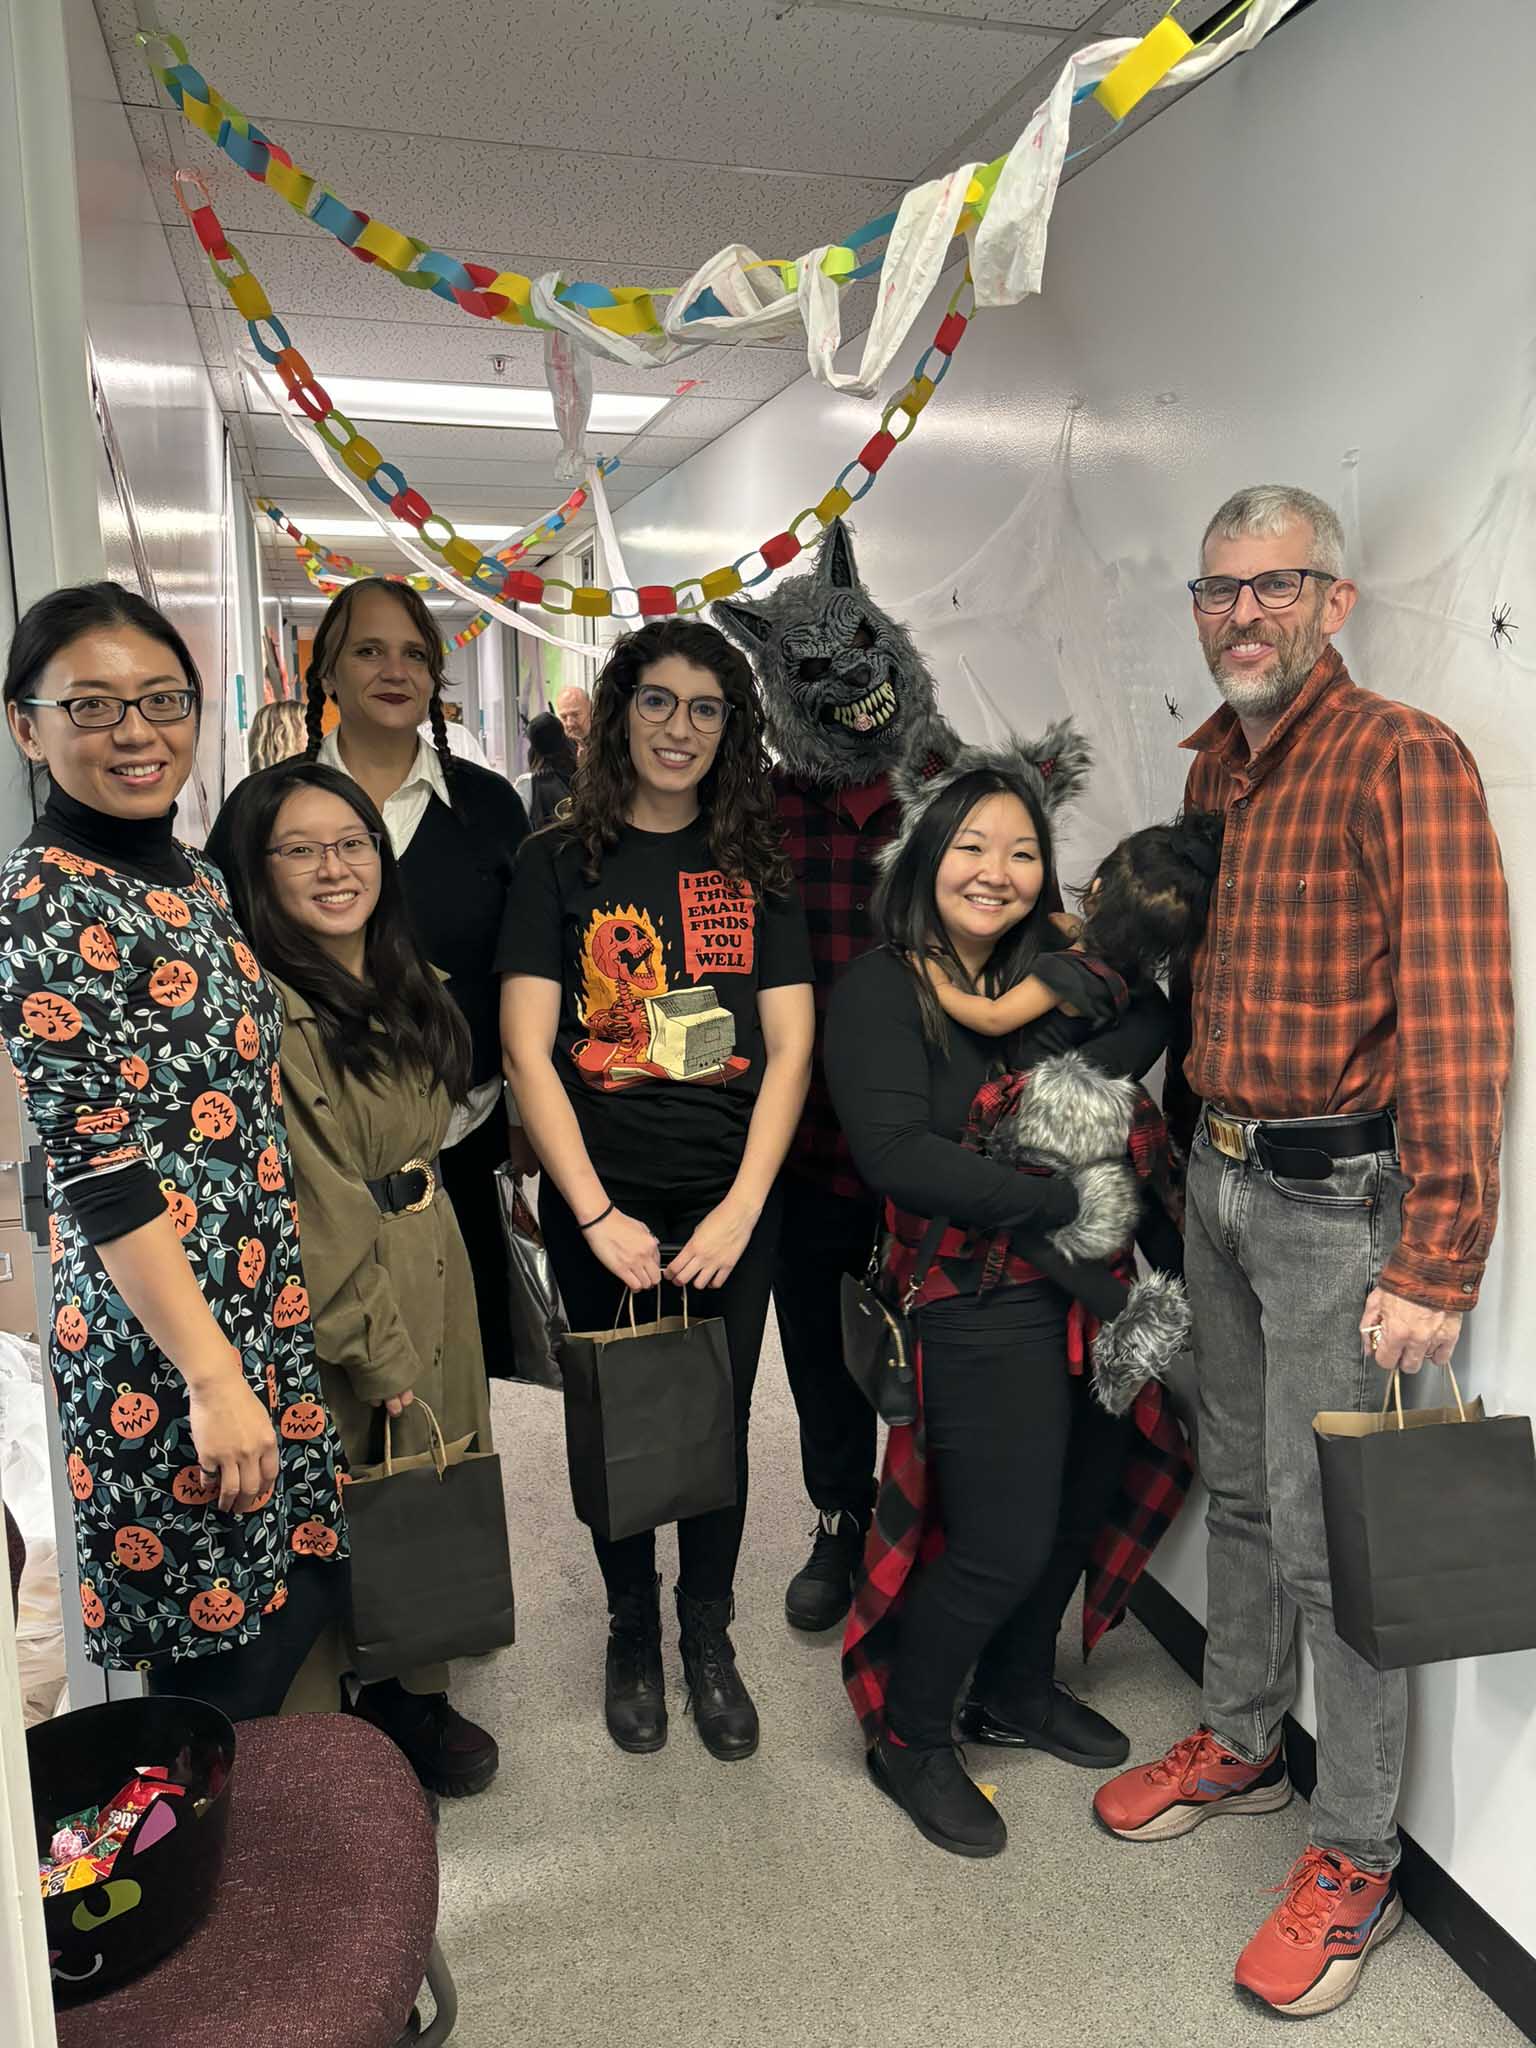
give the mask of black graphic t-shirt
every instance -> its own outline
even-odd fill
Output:
[[[757,1002],[759,990],[813,981],[809,941],[798,896],[759,898],[749,885],[732,883],[716,868],[700,821],[677,832],[657,833],[626,826],[595,884],[584,880],[582,848],[559,827],[532,835],[520,851],[507,906],[497,970],[560,982],[563,1002],[553,1060],[571,1098],[594,1169],[618,1187],[723,1195],[738,1169],[765,1059]]]

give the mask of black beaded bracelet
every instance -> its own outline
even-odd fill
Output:
[[[587,1222],[578,1224],[578,1229],[584,1233],[595,1227],[613,1213],[616,1205],[611,1201],[606,1208],[598,1215]]]

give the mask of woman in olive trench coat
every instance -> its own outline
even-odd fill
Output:
[[[448,1443],[474,1436],[478,1450],[492,1449],[490,1410],[471,1265],[453,1209],[434,1168],[455,1105],[436,1062],[410,1057],[412,1032],[389,993],[415,981],[418,1013],[426,988],[436,997],[442,983],[410,938],[382,818],[360,788],[328,767],[286,762],[241,784],[225,805],[209,843],[286,1012],[279,1069],[303,1267],[323,1393],[351,1467],[380,1464],[386,1411],[397,1457],[429,1448],[428,1406]],[[495,1740],[448,1704],[448,1667],[433,1666],[360,1687],[354,1710],[390,1734],[430,1790],[453,1796],[480,1790],[493,1778],[499,1759]],[[360,928],[362,975],[338,985],[323,956],[310,991],[296,984],[315,968],[310,898],[345,921],[352,896],[375,907]],[[335,1055],[337,987],[354,1001],[380,1048],[370,1073],[361,1075]],[[461,1024],[448,996],[441,997],[451,1068]]]

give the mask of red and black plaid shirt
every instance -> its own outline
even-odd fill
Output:
[[[1186,781],[1187,806],[1227,813],[1221,868],[1207,932],[1193,962],[1192,1042],[1184,1072],[1197,1097],[1236,1116],[1280,1119],[1396,1108],[1406,1193],[1401,1237],[1381,1274],[1384,1287],[1422,1305],[1461,1311],[1474,1302],[1497,1218],[1499,1149],[1513,1030],[1507,888],[1476,765],[1458,737],[1431,715],[1356,687],[1337,652],[1330,649],[1260,751],[1252,757],[1234,711],[1225,706],[1183,744],[1198,755]]]
[[[811,790],[779,769],[773,776],[785,852],[793,870],[808,923],[815,974],[816,1035],[812,1074],[807,1101],[786,1162],[787,1170],[814,1179],[831,1193],[848,1198],[868,1197],[855,1169],[828,1092],[822,1060],[824,1020],[831,991],[842,970],[873,943],[869,906],[878,877],[877,854],[899,829],[900,808],[884,775],[872,784],[840,790]]]
[[[927,1477],[920,1342],[917,1348],[918,1412],[916,1422],[887,1432],[878,1495],[843,1643],[842,1668],[845,1686],[869,1743],[879,1735],[908,1579],[913,1569],[941,1554],[944,1543],[942,1516]],[[1187,1496],[1195,1468],[1189,1447],[1163,1386],[1152,1380],[1141,1388],[1131,1413],[1132,1428],[1118,1491],[1092,1548],[1082,1606],[1084,1657],[1123,1613],[1133,1587]],[[970,1268],[980,1263],[978,1290],[1034,1282],[1042,1276],[1011,1243],[1010,1232],[973,1234],[951,1226],[942,1233],[913,1307],[969,1292]],[[1167,1133],[1161,1115],[1144,1091],[1139,1092],[1127,1153],[1139,1179],[1173,1210],[1178,1206],[1169,1185]],[[883,1285],[890,1299],[904,1301],[927,1222],[887,1205]],[[963,1143],[984,1150],[987,1136],[1000,1119],[1013,1111],[1029,1075],[1009,1073],[983,1085],[972,1103]],[[1068,1319],[1067,1369],[1076,1376],[1084,1372],[1097,1322],[1075,1300]],[[1128,1250],[1115,1269],[1128,1281],[1133,1264]]]

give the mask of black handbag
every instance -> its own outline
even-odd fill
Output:
[[[931,1220],[918,1249],[910,1281],[899,1303],[893,1303],[883,1289],[880,1275],[881,1257],[878,1245],[864,1279],[844,1273],[839,1286],[844,1365],[881,1420],[891,1427],[909,1426],[917,1417],[916,1343],[910,1312],[947,1225],[947,1218]]]

